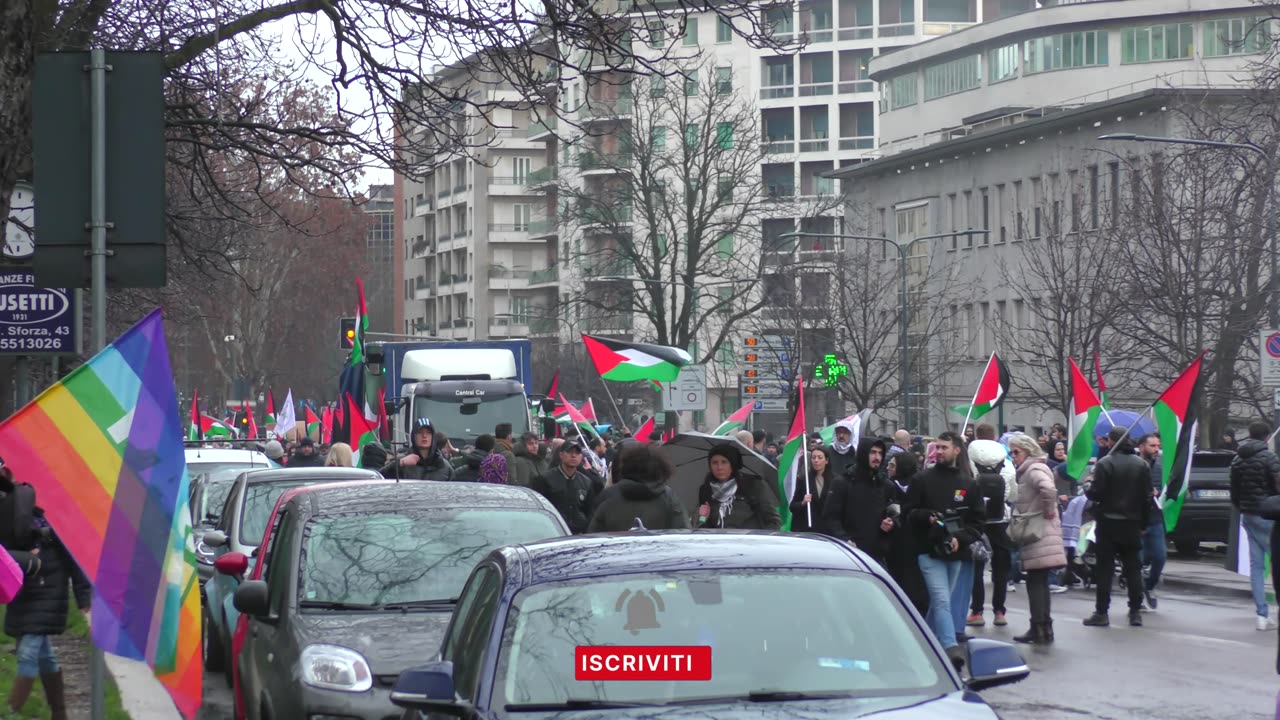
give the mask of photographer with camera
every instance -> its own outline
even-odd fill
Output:
[[[10,469],[0,459],[0,543],[24,571],[23,587],[7,608],[3,632],[17,640],[17,672],[8,701],[9,710],[14,713],[21,712],[39,676],[53,720],[67,720],[63,674],[50,637],[65,633],[69,609],[68,587],[72,590],[78,608],[89,619],[92,585],[54,533],[40,508],[34,505],[34,491],[30,485],[17,483]]]
[[[964,457],[964,441],[956,432],[946,431],[935,440],[937,463],[917,475],[910,485],[903,509],[912,530],[920,567],[931,601],[925,620],[954,663],[963,664],[964,652],[960,647],[957,629],[962,628],[972,588],[972,576],[964,573],[966,567],[972,572],[973,562],[969,546],[981,537],[985,510],[983,499]]]

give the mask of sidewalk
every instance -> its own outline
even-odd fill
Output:
[[[122,707],[132,720],[182,720],[167,692],[145,663],[107,654],[105,657],[107,670],[115,680],[120,696]]]
[[[1210,595],[1248,600],[1252,598],[1249,577],[1224,569],[1221,556],[1213,555],[1198,561],[1176,559],[1171,557],[1167,562],[1161,577],[1161,585],[1173,589]]]

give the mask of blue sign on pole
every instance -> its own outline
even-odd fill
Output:
[[[0,355],[53,355],[77,353],[77,329],[75,321],[74,295],[66,289],[48,289],[36,287],[34,273],[21,269],[0,269]]]

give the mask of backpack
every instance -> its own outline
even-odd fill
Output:
[[[0,545],[6,548],[16,550],[29,550],[34,544],[33,526],[36,502],[35,488],[29,484],[15,482],[9,491],[0,491]]]
[[[976,482],[984,501],[987,523],[1003,522],[1005,518],[1006,486],[999,467],[990,467],[975,463],[978,473]]]

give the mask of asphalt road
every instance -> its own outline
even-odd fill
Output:
[[[1275,718],[1277,679],[1275,672],[1277,632],[1256,632],[1250,602],[1188,593],[1161,593],[1159,611],[1144,613],[1145,625],[1141,628],[1128,628],[1123,597],[1113,597],[1111,629],[1086,628],[1080,623],[1093,609],[1093,594],[1075,590],[1052,596],[1056,644],[1050,648],[1024,647],[1023,653],[1034,672],[1027,681],[1008,687],[989,690],[983,694],[1007,720],[1182,720]],[[220,675],[205,675],[205,707],[198,720],[231,720],[231,695]],[[974,636],[1009,639],[1025,630],[1028,622],[1025,592],[1020,589],[1008,598],[1010,627],[969,629]]]

